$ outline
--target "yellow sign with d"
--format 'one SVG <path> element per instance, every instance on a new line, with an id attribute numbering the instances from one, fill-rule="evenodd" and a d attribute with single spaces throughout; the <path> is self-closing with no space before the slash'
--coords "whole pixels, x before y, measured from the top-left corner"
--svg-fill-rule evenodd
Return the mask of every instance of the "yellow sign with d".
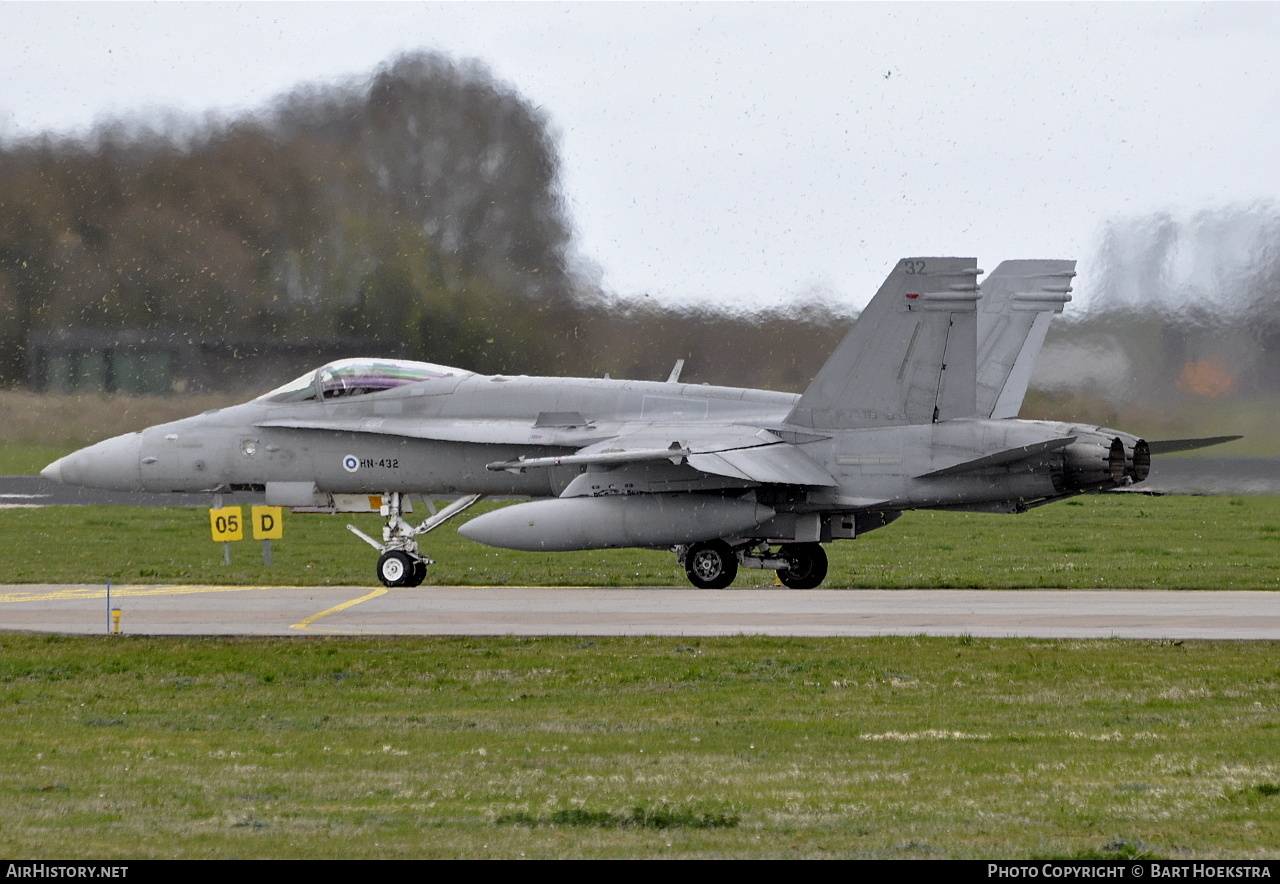
<path id="1" fill-rule="evenodd" d="M 283 507 L 267 506 L 252 506 L 251 513 L 253 538 L 261 540 L 283 539 Z"/>

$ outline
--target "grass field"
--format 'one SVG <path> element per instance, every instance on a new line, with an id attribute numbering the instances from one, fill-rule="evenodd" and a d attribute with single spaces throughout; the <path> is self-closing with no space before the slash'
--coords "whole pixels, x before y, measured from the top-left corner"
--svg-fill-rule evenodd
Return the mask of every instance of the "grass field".
<path id="1" fill-rule="evenodd" d="M 1280 857 L 1280 668 L 1273 644 L 943 639 L 244 639 L 65 638 L 0 634 L 0 855 L 15 857 L 795 857 Z"/>
<path id="2" fill-rule="evenodd" d="M 1015 516 L 912 511 L 882 530 L 827 546 L 832 563 L 827 587 L 1280 589 L 1280 497 L 1160 497 L 1111 495 L 1082 497 Z M 342 527 L 350 520 L 376 536 L 381 526 L 377 517 L 285 516 L 285 539 L 273 542 L 273 566 L 261 565 L 261 544 L 250 540 L 233 544 L 233 564 L 223 565 L 221 544 L 211 543 L 207 510 L 186 508 L 56 507 L 0 510 L 0 584 L 38 582 L 249 583 L 365 585 L 373 583 L 374 553 Z M 468 516 L 502 504 L 484 502 L 458 520 L 425 537 L 423 546 L 438 563 L 429 570 L 428 583 L 439 585 L 685 585 L 685 575 L 668 552 L 633 550 L 537 554 L 492 549 L 462 539 L 455 530 Z M 772 585 L 773 572 L 743 570 L 735 586 Z"/>

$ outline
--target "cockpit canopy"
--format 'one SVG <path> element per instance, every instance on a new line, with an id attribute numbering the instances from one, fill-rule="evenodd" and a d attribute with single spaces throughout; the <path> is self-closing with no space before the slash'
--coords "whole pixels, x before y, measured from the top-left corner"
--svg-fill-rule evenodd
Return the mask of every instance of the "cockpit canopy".
<path id="1" fill-rule="evenodd" d="M 405 385 L 440 378 L 469 376 L 469 371 L 427 363 L 393 359 L 354 358 L 336 361 L 304 375 L 259 397 L 259 400 L 279 403 L 324 400 L 375 393 Z"/>

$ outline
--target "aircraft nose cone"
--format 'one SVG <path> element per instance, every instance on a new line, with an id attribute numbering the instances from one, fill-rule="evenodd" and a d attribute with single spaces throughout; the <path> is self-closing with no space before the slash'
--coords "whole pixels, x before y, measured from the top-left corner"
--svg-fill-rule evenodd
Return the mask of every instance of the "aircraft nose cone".
<path id="1" fill-rule="evenodd" d="M 140 453 L 142 436 L 139 432 L 112 438 L 80 450 L 57 460 L 40 472 L 43 477 L 62 484 L 85 486 L 109 490 L 140 490 Z"/>

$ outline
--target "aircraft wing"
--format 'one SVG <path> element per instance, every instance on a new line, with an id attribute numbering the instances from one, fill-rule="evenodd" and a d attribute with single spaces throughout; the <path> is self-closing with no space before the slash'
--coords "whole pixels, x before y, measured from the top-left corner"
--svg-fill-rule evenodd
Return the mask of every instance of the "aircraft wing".
<path id="1" fill-rule="evenodd" d="M 780 441 L 776 443 L 751 447 L 690 454 L 687 460 L 690 466 L 707 473 L 769 484 L 784 484 L 818 486 L 836 486 L 836 481 L 796 445 Z"/>
<path id="2" fill-rule="evenodd" d="M 703 473 L 765 484 L 836 486 L 836 481 L 797 445 L 785 441 L 767 430 L 744 427 L 692 428 L 688 426 L 648 427 L 579 449 L 570 455 L 518 459 L 487 464 L 487 469 L 520 471 L 566 465 L 611 466 L 666 460 L 676 464 L 685 464 Z"/>

